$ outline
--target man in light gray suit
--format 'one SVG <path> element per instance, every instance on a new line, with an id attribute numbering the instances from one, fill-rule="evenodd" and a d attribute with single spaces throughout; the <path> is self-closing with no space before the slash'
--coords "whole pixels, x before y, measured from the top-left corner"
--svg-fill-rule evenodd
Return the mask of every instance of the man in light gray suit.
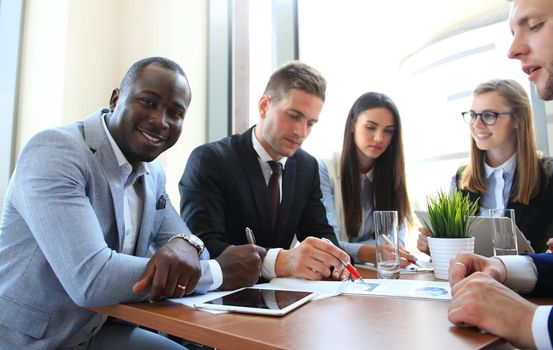
<path id="1" fill-rule="evenodd" d="M 146 300 L 155 301 L 163 297 L 178 297 L 221 287 L 230 289 L 253 284 L 260 274 L 263 249 L 252 245 L 231 252 L 225 257 L 210 261 L 201 240 L 192 235 L 173 207 L 165 190 L 165 177 L 160 166 L 151 161 L 177 141 L 191 98 L 190 87 L 182 68 L 166 58 L 154 57 L 136 62 L 125 75 L 120 88 L 112 92 L 109 108 L 97 111 L 83 121 L 44 131 L 34 136 L 23 149 L 8 187 L 0 228 L 0 349 L 43 349 L 66 348 L 91 349 L 183 349 L 179 345 L 159 335 L 90 311 L 86 307 Z M 258 252 L 250 262 L 251 269 L 237 278 L 228 262 L 248 249 Z M 156 253 L 149 259 L 145 257 L 152 246 Z"/>

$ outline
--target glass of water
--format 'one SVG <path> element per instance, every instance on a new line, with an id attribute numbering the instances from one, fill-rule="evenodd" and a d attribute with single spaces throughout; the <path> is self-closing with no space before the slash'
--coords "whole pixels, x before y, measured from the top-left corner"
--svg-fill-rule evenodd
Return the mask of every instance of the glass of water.
<path id="1" fill-rule="evenodd" d="M 398 240 L 398 224 L 397 211 L 374 211 L 374 217 L 373 221 L 375 230 L 376 250 L 377 276 L 382 279 L 397 279 L 400 275 L 400 260 Z"/>
<path id="2" fill-rule="evenodd" d="M 518 255 L 517 239 L 515 225 L 515 213 L 513 209 L 490 209 L 489 214 L 493 219 L 493 242 L 494 254 L 495 256 L 506 255 Z"/>

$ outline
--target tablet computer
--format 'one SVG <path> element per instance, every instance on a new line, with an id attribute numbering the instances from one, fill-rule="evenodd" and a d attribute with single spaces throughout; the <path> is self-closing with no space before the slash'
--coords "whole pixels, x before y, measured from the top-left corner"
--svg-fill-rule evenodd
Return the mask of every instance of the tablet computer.
<path id="1" fill-rule="evenodd" d="M 276 316 L 282 316 L 311 300 L 317 294 L 313 292 L 267 289 L 261 289 L 253 287 L 248 287 L 234 291 L 229 294 L 223 296 L 212 300 L 194 305 L 196 307 L 201 308 L 221 310 L 237 312 L 258 314 Z"/>
<path id="2" fill-rule="evenodd" d="M 474 253 L 488 257 L 494 256 L 493 243 L 493 220 L 508 220 L 507 218 L 481 217 L 480 216 L 475 218 L 476 219 L 471 228 L 470 236 L 475 237 L 475 242 Z M 517 233 L 517 242 L 518 254 L 527 253 L 535 253 L 529 242 L 519 228 L 515 225 L 515 229 Z M 414 212 L 424 226 L 429 225 L 429 228 L 432 232 L 428 212 L 421 210 L 415 210 Z"/>

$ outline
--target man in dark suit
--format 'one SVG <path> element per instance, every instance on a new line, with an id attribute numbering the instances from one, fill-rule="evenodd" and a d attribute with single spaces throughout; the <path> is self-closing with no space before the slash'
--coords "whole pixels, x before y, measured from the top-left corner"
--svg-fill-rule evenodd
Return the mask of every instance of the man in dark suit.
<path id="1" fill-rule="evenodd" d="M 198 147 L 191 154 L 179 184 L 181 199 L 181 215 L 188 227 L 204 241 L 212 256 L 216 257 L 230 246 L 242 246 L 244 255 L 259 254 L 246 238 L 245 229 L 250 227 L 258 245 L 267 249 L 267 255 L 262 261 L 262 276 L 266 278 L 292 276 L 315 280 L 332 276 L 336 279 L 345 278 L 346 273 L 340 260 L 349 262 L 349 256 L 334 245 L 321 239 L 325 238 L 337 243 L 332 227 L 327 223 L 325 209 L 321 201 L 317 160 L 299 148 L 317 122 L 324 103 L 326 82 L 320 73 L 308 65 L 295 61 L 281 67 L 273 73 L 258 104 L 259 119 L 257 124 L 242 134 L 230 136 L 219 141 Z M 236 261 L 233 271 L 223 271 L 225 276 L 244 273 L 241 261 Z M 295 235 L 301 244 L 289 249 Z"/>

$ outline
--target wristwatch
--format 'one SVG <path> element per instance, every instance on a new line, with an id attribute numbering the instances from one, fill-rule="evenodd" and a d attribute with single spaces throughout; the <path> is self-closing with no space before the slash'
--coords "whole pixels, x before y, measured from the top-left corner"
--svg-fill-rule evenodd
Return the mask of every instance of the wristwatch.
<path id="1" fill-rule="evenodd" d="M 198 251 L 198 255 L 201 256 L 205 248 L 205 246 L 202 240 L 197 237 L 193 235 L 187 234 L 178 234 L 169 238 L 167 242 L 168 243 L 174 239 L 179 238 L 186 240 L 188 243 Z"/>

